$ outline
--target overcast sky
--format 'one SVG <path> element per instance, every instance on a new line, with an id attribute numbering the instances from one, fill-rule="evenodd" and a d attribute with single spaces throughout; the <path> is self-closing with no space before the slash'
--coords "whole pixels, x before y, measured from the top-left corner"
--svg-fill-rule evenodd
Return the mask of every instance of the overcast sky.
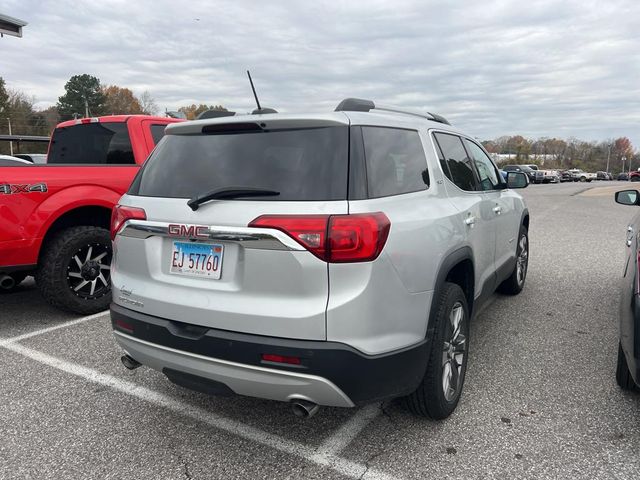
<path id="1" fill-rule="evenodd" d="M 588 141 L 626 135 L 640 148 L 640 0 L 611 1 L 445 1 L 224 1 L 120 1 L 102 0 L 98 2 L 6 0 L 0 5 L 0 12 L 29 22 L 22 38 L 6 37 L 0 39 L 0 74 L 10 87 L 34 96 L 39 108 L 55 104 L 70 76 L 85 73 L 97 76 L 103 85 L 114 84 L 132 89 L 136 94 L 148 89 L 163 111 L 192 103 L 219 103 L 232 110 L 245 111 L 253 108 L 253 97 L 244 70 L 251 69 L 262 104 L 283 112 L 331 110 L 344 97 L 358 97 L 440 113 L 469 133 L 483 139 L 506 135 L 577 137 Z"/>

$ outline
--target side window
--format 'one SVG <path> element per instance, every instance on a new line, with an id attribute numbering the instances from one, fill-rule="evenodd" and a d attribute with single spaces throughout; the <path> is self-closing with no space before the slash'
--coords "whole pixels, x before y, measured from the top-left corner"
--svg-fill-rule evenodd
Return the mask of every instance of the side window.
<path id="1" fill-rule="evenodd" d="M 167 125 L 163 124 L 152 124 L 150 127 L 151 134 L 153 139 L 154 145 L 157 145 L 159 141 L 163 138 L 165 133 L 165 129 Z"/>
<path id="2" fill-rule="evenodd" d="M 369 198 L 382 197 L 425 190 L 429 187 L 429 175 L 427 163 L 421 140 L 417 131 L 382 127 L 362 127 L 363 138 L 367 172 L 367 178 Z"/>
<path id="3" fill-rule="evenodd" d="M 442 133 L 433 133 L 440 148 L 441 157 L 440 161 L 446 176 L 461 189 L 467 191 L 473 191 L 478 190 L 477 186 L 476 177 L 473 168 L 472 161 L 468 156 L 460 137 L 454 135 Z"/>
<path id="4" fill-rule="evenodd" d="M 493 190 L 501 183 L 498 176 L 498 172 L 490 159 L 478 145 L 464 138 L 464 143 L 469 154 L 473 158 L 479 177 L 481 188 L 483 190 Z"/>
<path id="5" fill-rule="evenodd" d="M 114 133 L 111 138 L 108 147 L 106 159 L 106 164 L 135 164 L 132 145 L 126 123 L 121 123 L 119 124 L 112 124 L 111 129 Z"/>

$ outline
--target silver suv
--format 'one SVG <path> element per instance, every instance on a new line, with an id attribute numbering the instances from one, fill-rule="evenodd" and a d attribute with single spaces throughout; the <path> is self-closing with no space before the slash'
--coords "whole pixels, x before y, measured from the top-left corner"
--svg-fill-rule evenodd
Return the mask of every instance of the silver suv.
<path id="1" fill-rule="evenodd" d="M 172 124 L 113 212 L 111 233 L 114 239 L 112 323 L 116 340 L 126 352 L 121 361 L 130 369 L 142 364 L 161 371 L 174 383 L 210 394 L 239 394 L 290 402 L 296 414 L 309 417 L 322 405 L 342 407 L 394 397 L 405 397 L 409 410 L 439 420 L 451 414 L 460 399 L 467 364 L 469 320 L 496 288 L 513 295 L 522 291 L 527 271 L 529 215 L 521 196 L 511 190 L 529 184 L 524 173 L 509 172 L 506 183 L 481 145 L 436 114 L 416 114 L 358 99 L 346 99 L 331 113 L 299 115 L 272 114 L 244 115 Z"/>

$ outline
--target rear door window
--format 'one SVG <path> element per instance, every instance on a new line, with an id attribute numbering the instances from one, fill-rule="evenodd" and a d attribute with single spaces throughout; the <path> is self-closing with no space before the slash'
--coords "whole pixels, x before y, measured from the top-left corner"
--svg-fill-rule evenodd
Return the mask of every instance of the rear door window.
<path id="1" fill-rule="evenodd" d="M 162 138 L 164 137 L 165 133 L 166 124 L 151 124 L 150 129 L 153 140 L 154 145 L 157 145 Z"/>
<path id="2" fill-rule="evenodd" d="M 434 136 L 440 149 L 439 153 L 441 165 L 446 176 L 461 189 L 467 191 L 474 191 L 479 189 L 473 165 L 473 161 L 468 155 L 463 145 L 461 138 L 456 135 L 448 134 L 437 132 Z"/>
<path id="3" fill-rule="evenodd" d="M 429 185 L 429 173 L 426 159 L 421 140 L 417 131 L 383 127 L 362 127 L 364 149 L 366 160 L 368 191 L 370 199 L 419 191 L 427 189 Z"/>
<path id="4" fill-rule="evenodd" d="M 130 193 L 134 195 L 174 198 L 190 198 L 218 189 L 233 187 L 259 188 L 278 191 L 281 195 L 266 197 L 243 197 L 239 200 L 246 199 L 266 201 L 314 201 L 343 200 L 347 199 L 349 137 L 348 126 L 273 130 L 263 130 L 256 127 L 247 131 L 225 131 L 218 127 L 220 133 L 189 135 L 167 135 L 154 151 L 131 187 Z"/>
<path id="5" fill-rule="evenodd" d="M 47 164 L 96 164 L 100 165 L 125 164 L 135 164 L 133 151 L 126 123 L 104 122 L 96 122 L 76 125 L 56 129 L 53 134 Z"/>

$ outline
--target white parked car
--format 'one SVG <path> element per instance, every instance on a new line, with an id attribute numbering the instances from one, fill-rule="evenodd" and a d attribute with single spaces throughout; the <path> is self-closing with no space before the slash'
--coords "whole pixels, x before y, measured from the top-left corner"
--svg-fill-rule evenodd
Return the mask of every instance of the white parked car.
<path id="1" fill-rule="evenodd" d="M 570 172 L 574 179 L 574 181 L 589 182 L 593 181 L 597 179 L 597 174 L 593 173 L 584 172 L 583 170 L 579 169 L 571 169 L 567 171 Z"/>

